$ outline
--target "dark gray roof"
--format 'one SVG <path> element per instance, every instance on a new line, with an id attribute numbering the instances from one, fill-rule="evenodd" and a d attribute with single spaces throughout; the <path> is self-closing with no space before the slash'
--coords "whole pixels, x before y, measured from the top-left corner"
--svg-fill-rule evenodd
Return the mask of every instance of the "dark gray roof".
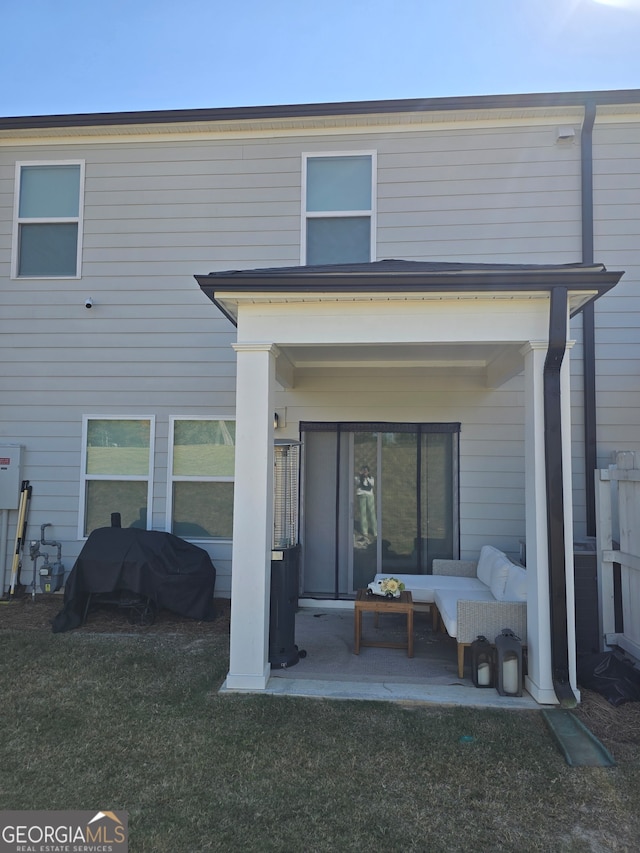
<path id="1" fill-rule="evenodd" d="M 202 289 L 247 290 L 255 288 L 285 290 L 374 290 L 403 287 L 420 290 L 446 287 L 455 290 L 471 289 L 506 288 L 511 290 L 541 288 L 566 284 L 579 289 L 614 286 L 623 273 L 607 271 L 604 265 L 575 263 L 558 265 L 439 262 L 428 262 L 388 259 L 369 263 L 284 267 L 242 270 L 213 271 L 206 275 L 195 275 Z"/>
<path id="2" fill-rule="evenodd" d="M 79 127 L 119 125 L 266 120 L 344 115 L 363 115 L 381 113 L 400 113 L 465 110 L 586 106 L 587 102 L 598 105 L 640 103 L 640 89 L 513 94 L 411 99 L 401 99 L 303 104 L 251 106 L 173 110 L 138 111 L 52 115 L 0 117 L 0 131 L 7 130 L 65 127 Z"/>
<path id="3" fill-rule="evenodd" d="M 285 278 L 302 276 L 306 278 L 338 276 L 370 276 L 395 274 L 404 276 L 440 273 L 467 273 L 477 272 L 481 274 L 547 271 L 583 272 L 587 270 L 592 271 L 605 271 L 604 265 L 576 263 L 562 264 L 504 264 L 465 262 L 417 261 L 398 259 L 384 259 L 380 261 L 346 264 L 312 265 L 239 270 L 215 271 L 207 274 L 211 277 L 252 278 Z"/>

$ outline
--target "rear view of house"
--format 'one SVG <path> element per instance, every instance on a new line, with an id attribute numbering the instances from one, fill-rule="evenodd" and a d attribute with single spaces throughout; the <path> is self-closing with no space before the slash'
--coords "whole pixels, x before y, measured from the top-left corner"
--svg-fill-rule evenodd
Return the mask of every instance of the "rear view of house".
<path id="1" fill-rule="evenodd" d="M 528 691 L 540 703 L 554 703 L 576 688 L 573 543 L 595 533 L 594 470 L 608 465 L 614 450 L 640 450 L 638 408 L 640 397 L 640 91 L 616 91 L 0 119 L 0 314 L 2 373 L 0 446 L 21 449 L 21 476 L 33 485 L 30 525 L 50 523 L 70 565 L 89 533 L 120 512 L 122 524 L 175 533 L 206 548 L 218 569 L 216 593 L 233 601 L 229 688 L 261 690 L 268 681 L 269 574 L 273 539 L 273 439 L 300 442 L 300 597 L 347 602 L 378 573 L 430 574 L 434 558 L 476 558 L 483 544 L 493 545 L 527 564 Z M 6 590 L 17 520 L 16 505 L 2 506 L 1 572 Z"/>

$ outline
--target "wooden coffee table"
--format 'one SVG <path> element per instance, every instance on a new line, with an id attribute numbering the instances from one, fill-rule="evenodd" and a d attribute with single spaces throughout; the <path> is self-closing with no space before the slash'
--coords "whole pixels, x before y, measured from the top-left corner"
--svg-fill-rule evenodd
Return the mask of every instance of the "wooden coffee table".
<path id="1" fill-rule="evenodd" d="M 402 591 L 399 598 L 390 598 L 374 595 L 368 595 L 367 590 L 359 589 L 354 604 L 354 620 L 355 637 L 354 654 L 359 654 L 360 646 L 407 649 L 408 657 L 413 658 L 413 606 L 412 595 L 410 591 Z M 362 641 L 362 615 L 366 610 L 375 614 L 374 623 L 377 628 L 379 614 L 404 613 L 407 617 L 407 643 L 395 643 L 380 641 Z"/>

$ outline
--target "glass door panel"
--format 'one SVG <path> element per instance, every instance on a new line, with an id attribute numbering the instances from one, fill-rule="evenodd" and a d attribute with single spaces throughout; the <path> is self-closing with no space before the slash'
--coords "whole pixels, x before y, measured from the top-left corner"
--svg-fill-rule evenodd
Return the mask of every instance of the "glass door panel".
<path id="1" fill-rule="evenodd" d="M 433 557 L 454 558 L 458 554 L 458 425 L 397 424 L 390 430 L 387 424 L 335 424 L 301 428 L 304 437 L 303 536 L 303 593 L 313 596 L 341 598 L 367 586 L 377 574 L 430 573 Z"/>
<path id="2" fill-rule="evenodd" d="M 454 435 L 450 433 L 426 433 L 421 436 L 420 468 L 421 538 L 421 550 L 430 567 L 433 559 L 448 559 L 454 552 L 454 525 L 457 518 L 457 494 L 454 490 L 455 466 Z"/>
<path id="3" fill-rule="evenodd" d="M 379 571 L 387 573 L 406 573 L 418 571 L 416 544 L 418 533 L 418 498 L 417 487 L 418 475 L 417 460 L 418 438 L 417 433 L 391 432 L 379 434 L 380 453 L 381 457 L 380 498 L 381 513 Z"/>
<path id="4" fill-rule="evenodd" d="M 354 490 L 352 577 L 354 590 L 367 586 L 378 572 L 399 573 L 419 572 L 417 547 L 418 533 L 418 434 L 410 432 L 359 432 L 354 434 L 352 459 Z"/>
<path id="5" fill-rule="evenodd" d="M 303 497 L 301 521 L 303 592 L 310 596 L 336 598 L 348 595 L 352 588 L 349 571 L 351 540 L 349 502 L 350 498 L 349 467 L 349 435 L 326 431 L 313 431 L 305 434 L 302 491 Z"/>
<path id="6" fill-rule="evenodd" d="M 378 434 L 374 432 L 354 432 L 351 455 L 351 480 L 353 484 L 353 511 L 352 590 L 366 587 L 377 572 L 378 560 L 378 516 L 379 508 L 377 499 L 378 479 L 378 461 L 379 455 Z"/>

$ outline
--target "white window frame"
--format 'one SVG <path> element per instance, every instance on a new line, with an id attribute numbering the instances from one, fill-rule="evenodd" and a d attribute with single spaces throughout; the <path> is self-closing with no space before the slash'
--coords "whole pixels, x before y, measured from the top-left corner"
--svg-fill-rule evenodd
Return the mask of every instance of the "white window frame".
<path id="1" fill-rule="evenodd" d="M 369 217 L 370 221 L 370 262 L 376 260 L 377 208 L 377 150 L 349 150 L 347 151 L 325 151 L 303 152 L 302 157 L 302 192 L 301 215 L 301 254 L 300 259 L 301 265 L 306 265 L 307 247 L 307 221 L 312 218 Z M 327 211 L 307 211 L 307 164 L 310 159 L 338 157 L 361 157 L 366 156 L 371 157 L 371 208 L 367 210 Z"/>
<path id="2" fill-rule="evenodd" d="M 12 247 L 12 255 L 11 278 L 23 280 L 40 279 L 80 279 L 82 275 L 81 265 L 82 259 L 84 208 L 85 160 L 38 160 L 34 161 L 16 161 Z M 19 275 L 19 245 L 20 225 L 25 224 L 49 224 L 51 223 L 76 223 L 78 228 L 76 266 L 76 274 L 72 276 L 31 276 Z M 21 179 L 23 167 L 36 167 L 39 166 L 80 166 L 78 217 L 19 217 L 20 203 Z"/>
<path id="3" fill-rule="evenodd" d="M 89 537 L 84 534 L 85 526 L 86 502 L 87 482 L 92 481 L 125 481 L 142 482 L 147 481 L 147 530 L 152 529 L 152 509 L 154 474 L 155 444 L 155 429 L 156 421 L 155 416 L 146 414 L 136 415 L 93 414 L 83 416 L 82 421 L 81 481 L 78 520 L 78 540 L 85 540 Z M 137 475 L 105 475 L 87 474 L 86 466 L 87 460 L 87 438 L 89 421 L 126 420 L 148 421 L 150 428 L 149 453 L 149 467 L 147 476 Z"/>
<path id="4" fill-rule="evenodd" d="M 221 415 L 211 414 L 213 415 L 189 415 L 169 416 L 169 431 L 167 453 L 168 458 L 167 469 L 167 487 L 166 518 L 165 523 L 167 532 L 172 530 L 173 514 L 173 483 L 178 482 L 230 482 L 235 484 L 235 476 L 214 476 L 174 475 L 173 471 L 174 463 L 174 449 L 175 423 L 185 421 L 215 421 L 236 422 L 235 416 Z M 203 537 L 189 537 L 189 541 L 200 541 L 208 543 L 232 543 L 232 537 L 227 538 Z"/>

